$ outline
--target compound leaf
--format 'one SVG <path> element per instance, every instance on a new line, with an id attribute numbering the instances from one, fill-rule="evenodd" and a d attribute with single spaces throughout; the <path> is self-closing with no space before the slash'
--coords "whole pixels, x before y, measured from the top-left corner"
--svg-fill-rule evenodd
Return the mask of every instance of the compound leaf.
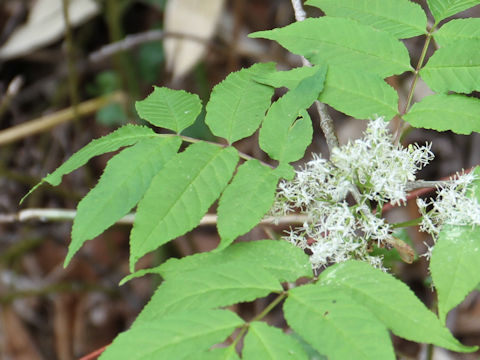
<path id="1" fill-rule="evenodd" d="M 319 95 L 319 100 L 350 116 L 360 119 L 370 119 L 382 116 L 388 120 L 394 117 L 397 112 L 398 106 L 398 93 L 379 76 L 376 74 L 345 67 L 341 66 L 330 66 L 327 74 L 324 91 Z"/>
<path id="2" fill-rule="evenodd" d="M 450 21 L 442 26 L 438 31 L 433 34 L 435 41 L 442 47 L 456 42 L 459 40 L 480 40 L 480 18 L 468 18 L 464 19 L 455 19 Z"/>
<path id="3" fill-rule="evenodd" d="M 320 286 L 311 284 L 299 287 L 289 291 L 289 295 L 283 307 L 287 322 L 293 330 L 301 336 L 318 351 L 333 360 L 355 359 L 364 360 L 376 359 L 380 360 L 395 359 L 395 357 L 387 328 L 375 317 L 374 313 L 358 303 L 347 294 L 337 289 L 326 286 Z"/>
<path id="4" fill-rule="evenodd" d="M 161 274 L 164 278 L 168 279 L 176 274 L 185 274 L 200 268 L 219 265 L 231 262 L 237 262 L 246 259 L 253 265 L 260 265 L 274 275 L 278 281 L 283 282 L 287 281 L 291 282 L 301 277 L 313 277 L 311 265 L 308 256 L 299 248 L 288 242 L 279 240 L 257 240 L 259 241 L 237 243 L 221 251 L 209 252 L 197 254 L 185 257 L 181 259 L 171 259 L 156 268 L 140 270 L 124 278 L 121 283 L 122 284 L 131 279 L 150 273 L 154 273 Z"/>
<path id="5" fill-rule="evenodd" d="M 131 250 L 130 259 L 130 268 L 133 272 L 136 261 L 148 252 L 194 228 L 200 221 L 202 217 L 224 189 L 231 177 L 238 161 L 238 153 L 234 148 L 230 147 L 223 149 L 212 144 L 202 142 L 191 145 L 183 152 L 177 155 L 163 167 L 153 179 L 144 197 L 139 203 L 133 228 L 130 239 Z"/>
<path id="6" fill-rule="evenodd" d="M 229 144 L 251 135 L 256 131 L 264 117 L 267 110 L 271 103 L 271 98 L 274 91 L 271 87 L 262 84 L 255 81 L 256 77 L 266 74 L 275 70 L 275 63 L 255 64 L 252 67 L 231 73 L 226 79 L 214 87 L 212 91 L 210 100 L 206 107 L 206 116 L 205 121 L 214 135 L 225 138 Z"/>
<path id="7" fill-rule="evenodd" d="M 281 329 L 265 324 L 267 323 L 255 321 L 255 322 L 250 323 L 248 332 L 245 337 L 243 350 L 242 353 L 242 359 L 247 360 L 265 359 L 266 360 L 308 360 L 309 358 L 298 341 L 292 337 L 286 334 Z"/>
<path id="8" fill-rule="evenodd" d="M 284 47 L 293 53 L 305 56 L 314 64 L 340 65 L 357 68 L 360 72 L 368 69 L 383 77 L 401 73 L 411 69 L 408 52 L 404 45 L 389 33 L 379 31 L 371 27 L 350 19 L 332 17 L 310 18 L 301 22 L 297 22 L 282 28 L 258 32 L 248 35 L 255 38 L 265 38 L 277 41 Z"/>
<path id="9" fill-rule="evenodd" d="M 476 5 L 480 4 L 480 0 L 427 0 L 427 4 L 435 19 L 435 24 L 437 24 L 442 20 L 448 17 L 470 8 Z"/>
<path id="10" fill-rule="evenodd" d="M 85 164 L 92 158 L 101 154 L 117 150 L 122 147 L 134 144 L 140 140 L 157 137 L 157 134 L 147 127 L 143 126 L 129 125 L 128 124 L 105 136 L 92 141 L 74 154 L 64 163 L 52 173 L 43 178 L 40 182 L 31 189 L 28 194 L 23 197 L 20 203 L 37 188 L 45 182 L 55 186 L 59 185 L 63 176 L 77 169 Z"/>
<path id="11" fill-rule="evenodd" d="M 434 314 L 429 310 L 425 306 L 404 283 L 390 275 L 364 262 L 358 261 L 349 261 L 332 266 L 320 275 L 320 282 L 318 286 L 324 285 L 331 288 L 335 287 L 346 292 L 358 303 L 369 309 L 377 318 L 397 335 L 406 339 L 422 343 L 431 343 L 454 351 L 463 352 L 475 351 L 475 348 L 465 346 L 458 342 Z"/>
<path id="12" fill-rule="evenodd" d="M 478 265 L 480 261 L 480 229 L 477 227 L 473 228 L 469 226 L 445 226 L 440 233 L 432 253 L 430 264 L 430 270 L 434 284 L 438 294 L 438 306 L 440 319 L 445 322 L 447 313 L 453 308 L 463 301 L 466 295 L 473 290 L 480 282 L 480 274 L 478 270 Z"/>
<path id="13" fill-rule="evenodd" d="M 324 72 L 321 68 L 317 73 L 302 80 L 297 87 L 288 92 L 273 104 L 269 110 L 260 130 L 259 140 L 260 146 L 272 158 L 281 162 L 293 162 L 303 157 L 305 150 L 311 141 L 313 131 L 310 119 L 305 109 L 309 107 L 317 98 L 320 92 L 323 88 L 324 76 Z M 297 119 L 300 114 L 301 118 Z"/>
<path id="14" fill-rule="evenodd" d="M 242 261 L 236 261 L 214 266 L 199 267 L 188 274 L 180 273 L 170 277 L 161 284 L 135 321 L 135 325 L 160 319 L 167 314 L 190 310 L 194 311 L 202 309 L 207 309 L 232 305 L 241 302 L 253 301 L 257 298 L 266 296 L 272 292 L 282 292 L 282 286 L 274 276 L 257 264 L 251 264 L 247 258 Z"/>
<path id="15" fill-rule="evenodd" d="M 218 214 L 218 222 L 217 226 L 222 240 L 220 247 L 225 247 L 238 237 L 246 233 L 254 227 L 258 223 L 271 207 L 275 198 L 275 192 L 278 179 L 273 173 L 272 169 L 262 164 L 256 159 L 248 161 L 240 166 L 235 176 L 223 193 L 219 201 Z"/>
<path id="16" fill-rule="evenodd" d="M 445 93 L 451 91 L 462 93 L 470 93 L 476 90 L 480 90 L 480 39 L 475 39 L 471 40 L 465 40 L 457 41 L 437 50 L 429 60 L 425 67 L 419 71 L 422 78 L 429 86 L 433 91 Z"/>
<path id="17" fill-rule="evenodd" d="M 196 94 L 192 94 L 182 90 L 174 90 L 164 87 L 158 87 L 154 86 L 154 91 L 148 97 L 143 100 L 136 102 L 136 109 L 140 117 L 145 120 L 158 127 L 166 128 L 178 133 L 193 124 L 202 109 L 202 105 L 200 99 Z"/>
<path id="18" fill-rule="evenodd" d="M 85 241 L 92 239 L 100 234 L 131 210 L 142 197 L 148 188 L 152 179 L 164 165 L 177 153 L 182 141 L 177 137 L 170 138 L 159 138 L 145 139 L 124 150 L 109 161 L 98 183 L 80 202 L 77 208 L 77 214 L 73 223 L 72 238 L 65 261 L 65 267 Z"/>
<path id="19" fill-rule="evenodd" d="M 222 342 L 237 327 L 241 326 L 244 322 L 237 315 L 227 310 L 204 310 L 197 312 L 191 311 L 166 315 L 152 321 L 140 324 L 119 335 L 100 357 L 101 360 L 108 360 L 127 359 L 134 360 L 157 359 L 182 359 L 190 355 L 207 350 L 214 344 Z"/>
<path id="20" fill-rule="evenodd" d="M 456 133 L 467 135 L 473 131 L 480 132 L 480 100 L 475 98 L 454 94 L 450 95 L 440 94 L 434 94 L 424 98 L 419 102 L 413 105 L 409 112 L 403 118 L 413 126 L 441 131 L 451 130 Z"/>
<path id="21" fill-rule="evenodd" d="M 425 13 L 419 5 L 407 0 L 344 0 L 340 1 L 336 0 L 308 0 L 305 4 L 320 8 L 327 16 L 351 18 L 363 24 L 371 26 L 379 30 L 387 32 L 400 39 L 412 37 L 419 35 L 424 34 L 427 24 L 427 19 Z"/>

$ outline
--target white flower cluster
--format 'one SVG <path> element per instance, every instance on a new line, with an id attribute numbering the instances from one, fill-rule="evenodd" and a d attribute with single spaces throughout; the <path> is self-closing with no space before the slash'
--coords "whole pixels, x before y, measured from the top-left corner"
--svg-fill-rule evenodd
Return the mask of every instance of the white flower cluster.
<path id="1" fill-rule="evenodd" d="M 480 225 L 480 205 L 476 199 L 468 196 L 469 187 L 477 177 L 472 173 L 466 174 L 457 174 L 457 178 L 437 187 L 437 195 L 436 199 L 429 199 L 428 201 L 418 198 L 417 203 L 419 211 L 422 216 L 422 221 L 420 224 L 420 230 L 429 233 L 435 242 L 443 225 L 452 225 L 469 226 Z M 432 248 L 431 247 L 426 255 L 428 258 Z"/>
<path id="2" fill-rule="evenodd" d="M 384 119 L 380 118 L 369 123 L 364 138 L 334 149 L 329 162 L 316 156 L 296 173 L 296 177 L 291 181 L 280 182 L 276 201 L 271 213 L 275 215 L 284 215 L 289 212 L 297 210 L 307 215 L 307 220 L 301 227 L 290 230 L 287 239 L 310 254 L 310 260 L 314 269 L 353 258 L 366 261 L 377 267 L 382 267 L 382 259 L 369 254 L 372 242 L 382 245 L 390 239 L 392 231 L 391 226 L 378 214 L 372 214 L 370 201 L 376 201 L 381 207 L 385 202 L 401 203 L 406 201 L 406 184 L 415 180 L 415 173 L 433 159 L 433 155 L 428 144 L 424 146 L 410 146 L 406 148 L 393 144 Z M 357 204 L 350 207 L 346 200 L 348 193 L 356 193 Z"/>

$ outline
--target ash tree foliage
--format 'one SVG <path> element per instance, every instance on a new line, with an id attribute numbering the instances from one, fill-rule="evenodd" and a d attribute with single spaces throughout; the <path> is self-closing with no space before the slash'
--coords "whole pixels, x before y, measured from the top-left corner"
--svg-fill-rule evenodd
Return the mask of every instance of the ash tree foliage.
<path id="1" fill-rule="evenodd" d="M 97 185 L 79 202 L 65 267 L 85 241 L 95 238 L 136 206 L 136 217 L 130 237 L 130 274 L 121 283 L 152 272 L 164 279 L 130 329 L 119 335 L 100 359 L 307 359 L 314 353 L 329 359 L 396 359 L 390 334 L 421 343 L 427 343 L 457 352 L 471 352 L 477 349 L 461 344 L 446 327 L 446 316 L 480 281 L 480 169 L 460 174 L 448 181 L 437 183 L 437 195 L 431 199 L 417 199 L 421 217 L 404 223 L 389 223 L 382 215 L 383 204 L 406 205 L 407 193 L 419 184 L 416 173 L 433 159 L 430 144 L 402 146 L 386 126 L 392 118 L 402 125 L 465 134 L 480 131 L 480 100 L 468 94 L 480 90 L 480 19 L 445 19 L 480 3 L 476 0 L 427 0 L 435 22 L 430 26 L 422 7 L 408 0 L 307 0 L 306 5 L 319 8 L 327 15 L 294 23 L 282 28 L 257 32 L 249 36 L 273 40 L 291 52 L 307 59 L 310 65 L 286 71 L 277 71 L 275 63 L 259 63 L 231 74 L 214 88 L 206 107 L 206 123 L 220 142 L 211 143 L 181 136 L 182 131 L 194 123 L 203 106 L 197 95 L 158 87 L 136 106 L 139 116 L 155 127 L 171 130 L 158 133 L 146 126 L 127 125 L 87 145 L 41 182 L 58 186 L 63 176 L 84 165 L 91 157 L 121 149 L 108 163 Z M 405 262 L 413 262 L 415 255 L 412 248 L 396 234 L 399 228 L 415 225 L 432 236 L 435 244 L 426 254 L 438 300 L 438 313 L 427 308 L 404 283 L 394 277 L 377 249 L 396 251 Z M 328 161 L 319 154 L 297 171 L 290 164 L 303 158 L 312 138 L 312 123 L 307 110 L 317 100 L 355 118 L 370 120 L 364 138 L 331 149 Z M 217 199 L 220 245 L 213 251 L 168 261 L 155 268 L 135 271 L 137 261 L 146 254 L 195 228 Z M 235 239 L 251 230 L 267 215 L 277 218 L 293 212 L 302 213 L 306 219 L 302 226 L 294 227 L 280 239 L 233 243 Z M 273 294 L 273 301 L 248 323 L 226 307 L 237 303 L 250 301 Z M 277 165 L 272 166 L 239 152 L 233 144 L 259 130 L 259 146 Z M 384 79 L 411 71 L 415 76 L 403 109 L 399 110 L 399 95 Z M 425 40 L 419 63 L 413 65 L 402 39 L 418 36 Z M 276 306 L 282 306 L 289 332 L 270 325 L 261 320 Z M 417 79 L 422 78 L 435 93 L 411 105 Z M 272 103 L 275 88 L 288 88 L 288 92 Z M 436 50 L 425 64 L 427 49 Z M 182 143 L 192 143 L 179 152 Z M 237 344 L 243 340 L 240 354 Z"/>

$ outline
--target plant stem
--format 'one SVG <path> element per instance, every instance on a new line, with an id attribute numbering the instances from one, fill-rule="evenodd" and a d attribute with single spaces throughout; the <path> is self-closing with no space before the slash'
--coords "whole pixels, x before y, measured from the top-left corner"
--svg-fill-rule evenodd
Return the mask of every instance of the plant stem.
<path id="1" fill-rule="evenodd" d="M 274 308 L 282 301 L 287 297 L 288 293 L 289 292 L 283 291 L 285 292 L 280 293 L 278 297 L 274 300 L 260 313 L 256 316 L 249 322 L 243 325 L 231 346 L 235 346 L 247 331 L 250 324 L 252 322 L 261 320 L 264 317 Z"/>
<path id="2" fill-rule="evenodd" d="M 423 217 L 418 217 L 418 218 L 403 222 L 390 224 L 392 228 L 401 228 L 413 226 L 417 225 L 422 221 Z"/>
<path id="3" fill-rule="evenodd" d="M 70 20 L 69 15 L 69 6 L 70 0 L 62 0 L 62 4 L 63 16 L 65 22 L 66 34 L 65 32 L 66 45 L 66 49 L 68 68 L 68 81 L 71 104 L 73 109 L 73 116 L 75 120 L 79 120 L 80 114 L 78 108 L 79 101 L 78 90 L 78 77 L 76 69 L 75 58 L 75 51 L 73 42 L 73 38 Z"/>

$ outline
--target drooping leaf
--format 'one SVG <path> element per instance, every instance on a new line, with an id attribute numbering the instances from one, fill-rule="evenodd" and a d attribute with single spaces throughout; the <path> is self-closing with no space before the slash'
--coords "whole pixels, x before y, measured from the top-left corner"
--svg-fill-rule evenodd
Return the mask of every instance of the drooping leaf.
<path id="1" fill-rule="evenodd" d="M 122 284 L 131 279 L 137 277 L 150 273 L 155 273 L 160 274 L 167 279 L 178 274 L 190 273 L 196 269 L 224 264 L 231 262 L 235 262 L 248 260 L 249 264 L 259 264 L 275 276 L 279 282 L 294 281 L 301 277 L 312 277 L 313 273 L 308 256 L 299 248 L 288 242 L 279 240 L 257 240 L 259 241 L 237 243 L 221 251 L 196 254 L 179 259 L 171 259 L 156 268 L 140 270 L 124 278 L 121 283 Z"/>
<path id="2" fill-rule="evenodd" d="M 306 78 L 314 75 L 317 73 L 323 73 L 324 80 L 327 73 L 327 66 L 323 65 L 315 65 L 310 67 L 308 66 L 304 66 L 285 71 L 276 71 L 261 75 L 256 78 L 255 81 L 265 84 L 269 85 L 276 88 L 285 87 L 289 89 L 293 89 L 297 87 L 302 80 Z"/>
<path id="3" fill-rule="evenodd" d="M 427 0 L 427 4 L 435 19 L 436 25 L 442 20 L 448 17 L 470 8 L 476 5 L 480 4 L 480 0 Z"/>
<path id="4" fill-rule="evenodd" d="M 320 92 L 323 88 L 324 73 L 321 68 L 317 73 L 302 80 L 297 87 L 288 92 L 273 104 L 269 110 L 261 128 L 259 138 L 260 147 L 272 158 L 281 162 L 293 162 L 303 157 L 306 147 L 311 143 L 312 127 L 310 119 L 305 109 L 309 107 L 317 98 Z M 301 118 L 297 119 L 300 114 Z"/>
<path id="5" fill-rule="evenodd" d="M 238 327 L 244 323 L 236 314 L 226 310 L 203 310 L 198 312 L 191 311 L 182 313 L 168 314 L 154 321 L 142 323 L 119 335 L 100 357 L 101 360 L 112 360 L 125 359 L 134 360 L 157 359 L 182 359 L 187 356 L 206 350 L 216 343 L 220 343 Z"/>
<path id="6" fill-rule="evenodd" d="M 477 227 L 473 228 L 469 226 L 446 226 L 441 232 L 432 253 L 430 264 L 430 270 L 434 284 L 438 294 L 438 306 L 440 319 L 445 323 L 447 313 L 453 308 L 463 301 L 467 294 L 471 292 L 480 282 L 480 273 L 477 266 L 480 262 L 480 229 Z"/>
<path id="7" fill-rule="evenodd" d="M 148 188 L 152 179 L 165 164 L 177 153 L 182 141 L 177 137 L 169 138 L 155 138 L 143 140 L 124 150 L 109 161 L 98 183 L 80 202 L 77 208 L 77 214 L 73 223 L 72 238 L 64 264 L 67 266 L 74 254 L 78 251 L 85 241 L 92 239 L 100 234 L 129 212 L 140 200 Z"/>
<path id="8" fill-rule="evenodd" d="M 231 177 L 238 161 L 238 153 L 233 147 L 223 148 L 204 142 L 191 145 L 183 152 L 177 155 L 163 167 L 153 179 L 144 197 L 139 203 L 134 225 L 130 238 L 131 251 L 130 256 L 130 268 L 132 272 L 137 260 L 148 252 L 194 228 L 200 221 L 202 217 L 224 189 Z"/>
<path id="9" fill-rule="evenodd" d="M 462 93 L 469 93 L 480 90 L 480 39 L 475 39 L 471 40 L 458 40 L 448 45 L 437 50 L 429 60 L 425 67 L 419 71 L 422 78 L 429 86 L 433 91 L 445 93 L 451 91 Z"/>
<path id="10" fill-rule="evenodd" d="M 168 129 L 178 133 L 193 124 L 202 109 L 202 105 L 200 99 L 196 94 L 192 94 L 182 90 L 174 90 L 164 87 L 158 87 L 154 86 L 154 91 L 148 97 L 143 100 L 136 102 L 136 109 L 140 117 L 145 120 L 156 126 Z"/>
<path id="11" fill-rule="evenodd" d="M 454 94 L 450 95 L 440 94 L 434 94 L 424 98 L 419 102 L 413 105 L 409 112 L 402 118 L 415 127 L 433 129 L 439 131 L 443 131 L 450 130 L 456 133 L 467 135 L 473 131 L 480 132 L 480 100 L 475 98 Z"/>
<path id="12" fill-rule="evenodd" d="M 319 100 L 350 116 L 360 119 L 370 119 L 382 116 L 387 120 L 393 118 L 397 112 L 398 108 L 398 93 L 379 76 L 373 73 L 368 72 L 341 66 L 330 66 L 327 74 L 324 91 L 320 94 Z"/>
<path id="13" fill-rule="evenodd" d="M 281 331 L 281 329 L 270 326 L 263 322 L 255 321 L 249 324 L 249 329 L 244 341 L 244 346 L 242 352 L 242 360 L 255 360 L 259 359 L 266 360 L 308 360 L 309 358 L 297 340 Z"/>
<path id="14" fill-rule="evenodd" d="M 235 176 L 223 193 L 219 201 L 217 226 L 222 240 L 220 247 L 226 247 L 236 238 L 246 233 L 254 227 L 270 209 L 275 199 L 275 192 L 278 179 L 273 173 L 272 169 L 262 164 L 257 160 L 250 160 L 240 166 Z"/>
<path id="15" fill-rule="evenodd" d="M 397 335 L 406 339 L 422 343 L 431 343 L 454 351 L 463 352 L 475 351 L 475 348 L 465 346 L 458 342 L 441 322 L 413 293 L 405 284 L 391 275 L 372 267 L 364 262 L 352 260 L 332 266 L 320 275 L 320 286 L 325 285 L 332 288 L 336 287 L 346 292 L 358 303 L 369 309 L 378 319 Z"/>
<path id="16" fill-rule="evenodd" d="M 240 360 L 240 359 L 234 348 L 235 347 L 230 346 L 226 348 L 216 348 L 212 350 L 201 353 L 196 353 L 192 355 L 185 358 L 185 360 Z"/>
<path id="17" fill-rule="evenodd" d="M 135 321 L 135 325 L 160 319 L 167 314 L 186 311 L 195 311 L 203 309 L 211 309 L 223 306 L 229 306 L 241 302 L 253 301 L 257 298 L 266 296 L 272 292 L 282 292 L 282 286 L 274 276 L 257 264 L 250 265 L 247 258 L 242 261 L 236 261 L 214 266 L 200 267 L 187 274 L 183 273 L 171 276 L 161 284 Z"/>
<path id="18" fill-rule="evenodd" d="M 442 47 L 456 42 L 459 40 L 480 40 L 480 18 L 468 18 L 464 19 L 456 19 L 452 20 L 441 26 L 439 30 L 433 34 L 435 41 Z"/>
<path id="19" fill-rule="evenodd" d="M 433 250 L 430 262 L 430 271 L 438 296 L 438 307 L 440 319 L 444 322 L 449 311 L 463 301 L 466 295 L 472 291 L 480 282 L 480 274 L 478 270 L 478 265 L 480 262 L 480 228 L 468 226 L 446 226 L 442 228 Z M 476 179 L 472 185 L 470 196 L 480 201 L 480 180 Z M 477 166 L 474 170 L 474 174 L 478 177 L 480 174 L 480 167 Z"/>
<path id="20" fill-rule="evenodd" d="M 342 291 L 328 286 L 320 286 L 311 284 L 299 287 L 289 291 L 289 295 L 283 307 L 286 319 L 291 328 L 301 336 L 318 351 L 333 360 L 355 359 L 362 360 L 381 360 L 396 359 L 387 329 L 376 317 L 373 313 Z"/>
<path id="21" fill-rule="evenodd" d="M 412 69 L 410 65 L 408 52 L 404 45 L 389 33 L 379 31 L 371 27 L 350 19 L 328 17 L 312 18 L 273 30 L 257 32 L 249 35 L 250 37 L 271 39 L 276 41 L 293 53 L 305 56 L 314 64 L 340 65 L 357 68 L 361 71 L 368 69 L 375 72 L 383 78 L 394 74 L 399 74 Z"/>
<path id="22" fill-rule="evenodd" d="M 412 37 L 426 33 L 427 19 L 425 13 L 419 5 L 407 0 L 344 0 L 340 1 L 336 0 L 308 0 L 304 4 L 320 8 L 327 16 L 351 18 L 363 24 L 371 26 L 379 30 L 387 32 L 400 39 Z"/>
<path id="23" fill-rule="evenodd" d="M 206 107 L 207 112 L 205 121 L 214 135 L 225 138 L 229 144 L 251 135 L 256 131 L 264 117 L 267 110 L 271 104 L 271 100 L 274 90 L 270 87 L 254 81 L 259 76 L 270 73 L 275 70 L 275 63 L 267 63 L 263 64 L 259 63 L 247 69 L 243 69 L 237 72 L 232 73 L 223 81 L 214 87 L 212 91 L 210 100 Z"/>
<path id="24" fill-rule="evenodd" d="M 22 198 L 21 202 L 38 187 L 42 184 L 46 182 L 54 186 L 59 185 L 63 176 L 77 169 L 87 163 L 92 158 L 101 154 L 117 150 L 122 147 L 134 144 L 140 140 L 159 136 L 150 129 L 144 126 L 128 125 L 124 126 L 105 136 L 92 141 L 73 155 L 64 163 L 52 173 L 43 178 L 40 183 L 34 186 L 24 198 Z"/>

